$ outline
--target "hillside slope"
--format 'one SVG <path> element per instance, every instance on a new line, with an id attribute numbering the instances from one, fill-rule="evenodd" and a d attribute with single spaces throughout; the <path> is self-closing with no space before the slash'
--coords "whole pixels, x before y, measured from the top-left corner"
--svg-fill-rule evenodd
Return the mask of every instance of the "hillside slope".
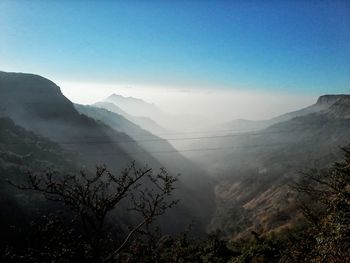
<path id="1" fill-rule="evenodd" d="M 58 86 L 49 80 L 33 74 L 11 73 L 0 72 L 0 96 L 2 99 L 1 112 L 6 116 L 10 117 L 17 124 L 40 135 L 48 138 L 58 143 L 64 148 L 75 152 L 80 158 L 82 163 L 91 168 L 98 164 L 106 163 L 113 169 L 121 169 L 135 158 L 127 155 L 126 150 L 114 143 L 102 143 L 105 141 L 112 141 L 111 138 L 122 140 L 131 139 L 124 134 L 117 133 L 105 125 L 78 113 L 71 102 L 63 96 Z M 112 156 L 105 155 L 106 152 L 112 152 L 116 154 L 117 158 Z"/>
<path id="2" fill-rule="evenodd" d="M 126 112 L 119 108 L 116 104 L 109 102 L 98 102 L 92 105 L 92 106 L 105 109 L 120 115 L 124 117 L 130 121 L 138 125 L 144 129 L 156 135 L 162 135 L 168 133 L 169 133 L 169 131 L 160 126 L 154 121 L 150 118 L 142 116 L 134 116 Z"/>
<path id="3" fill-rule="evenodd" d="M 0 72 L 0 96 L 2 100 L 0 114 L 10 118 L 18 125 L 42 137 L 47 138 L 58 145 L 63 149 L 74 154 L 79 166 L 93 171 L 96 165 L 106 164 L 110 170 L 116 173 L 129 165 L 134 159 L 139 167 L 147 165 L 157 170 L 163 166 L 173 174 L 181 173 L 192 179 L 190 175 L 194 170 L 182 170 L 182 163 L 177 167 L 168 168 L 166 163 L 162 163 L 148 152 L 144 147 L 137 143 L 129 143 L 134 140 L 124 132 L 129 129 L 140 128 L 123 118 L 123 122 L 116 122 L 116 117 L 111 124 L 115 126 L 112 128 L 101 120 L 101 118 L 94 119 L 78 112 L 70 101 L 64 97 L 58 86 L 49 80 L 39 76 L 30 74 Z M 193 219 L 197 219 L 199 228 L 204 227 L 211 206 L 197 214 L 195 210 L 201 202 L 198 194 L 193 194 L 195 184 L 191 182 L 191 188 L 187 180 L 181 180 L 176 191 L 177 195 L 183 202 L 178 208 L 172 210 L 162 221 L 169 230 L 180 231 Z M 170 223 L 173 217 L 177 218 L 176 223 Z M 127 122 L 130 127 L 126 127 Z"/>
<path id="4" fill-rule="evenodd" d="M 234 120 L 230 122 L 222 124 L 222 129 L 232 130 L 239 131 L 259 130 L 280 122 L 287 121 L 293 118 L 306 115 L 324 110 L 330 107 L 334 103 L 341 98 L 349 96 L 350 95 L 346 95 L 343 94 L 339 95 L 325 95 L 320 97 L 315 104 L 309 106 L 302 109 L 286 113 L 267 120 L 260 120 L 256 121 L 241 119 Z"/>
<path id="5" fill-rule="evenodd" d="M 288 226 L 298 221 L 298 214 L 293 199 L 293 195 L 288 186 L 291 182 L 299 177 L 301 171 L 307 171 L 314 168 L 321 169 L 329 166 L 341 156 L 340 146 L 346 146 L 350 141 L 350 96 L 336 96 L 335 99 L 327 102 L 327 106 L 319 111 L 278 123 L 258 132 L 242 134 L 237 138 L 223 138 L 220 145 L 233 145 L 232 149 L 225 151 L 212 161 L 216 168 L 216 173 L 221 175 L 220 180 L 216 187 L 217 210 L 212 222 L 212 230 L 219 229 L 225 232 L 227 236 L 237 237 L 247 234 L 252 230 L 260 232 L 274 231 Z M 319 101 L 330 98 L 322 96 Z"/>
<path id="6" fill-rule="evenodd" d="M 124 142 L 125 145 L 135 144 L 141 146 L 144 151 L 137 154 L 142 157 L 145 154 L 149 154 L 158 161 L 171 172 L 181 174 L 180 179 L 187 191 L 179 190 L 181 191 L 179 195 L 183 201 L 184 205 L 188 206 L 200 221 L 208 222 L 214 208 L 214 203 L 213 182 L 209 176 L 204 170 L 197 166 L 187 159 L 182 156 L 169 142 L 152 134 L 126 119 L 122 116 L 107 110 L 91 106 L 75 105 L 76 109 L 81 113 L 107 124 L 118 132 L 124 133 L 131 137 L 132 140 Z M 206 203 L 206 208 L 204 209 L 199 205 L 202 203 Z"/>
<path id="7" fill-rule="evenodd" d="M 14 226 L 26 227 L 34 220 L 57 209 L 57 205 L 47 202 L 41 196 L 29 191 L 20 191 L 9 184 L 7 180 L 20 184 L 23 183 L 25 177 L 28 171 L 45 172 L 49 170 L 53 170 L 60 173 L 73 172 L 78 172 L 78 168 L 74 155 L 64 150 L 57 144 L 47 139 L 37 135 L 17 125 L 9 118 L 0 117 L 0 229 L 2 236 L 0 243 L 0 248 L 10 245 L 6 241 L 12 240 L 16 240 L 16 235 L 22 235 Z"/>

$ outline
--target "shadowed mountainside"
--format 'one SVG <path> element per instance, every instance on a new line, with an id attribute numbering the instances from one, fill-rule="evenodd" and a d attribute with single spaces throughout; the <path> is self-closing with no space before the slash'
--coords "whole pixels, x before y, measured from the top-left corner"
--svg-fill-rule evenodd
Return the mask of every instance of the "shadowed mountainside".
<path id="1" fill-rule="evenodd" d="M 49 138 L 62 146 L 64 148 L 76 152 L 84 164 L 91 168 L 98 164 L 107 163 L 113 169 L 120 169 L 129 163 L 132 159 L 126 152 L 126 150 L 113 143 L 103 144 L 106 139 L 111 138 L 122 140 L 127 140 L 130 138 L 124 134 L 114 131 L 105 125 L 78 113 L 71 102 L 63 96 L 58 86 L 49 80 L 33 74 L 11 73 L 0 72 L 0 96 L 2 100 L 1 110 L 5 116 L 9 117 L 17 124 L 42 136 Z M 118 158 L 111 156 L 103 155 L 107 152 L 114 152 Z"/>
<path id="2" fill-rule="evenodd" d="M 78 172 L 78 168 L 76 165 L 76 160 L 74 155 L 64 150 L 57 144 L 17 125 L 15 125 L 13 121 L 8 118 L 0 117 L 0 216 L 0 230 L 2 234 L 2 238 L 0 241 L 0 247 L 4 246 L 8 240 L 19 240 L 21 236 L 21 231 L 12 226 L 27 227 L 31 221 L 39 218 L 44 214 L 48 214 L 58 209 L 62 209 L 62 207 L 49 203 L 39 195 L 36 195 L 31 192 L 25 192 L 19 191 L 10 185 L 7 180 L 14 182 L 22 182 L 27 171 L 43 171 L 54 170 L 60 173 L 73 172 Z"/>
<path id="3" fill-rule="evenodd" d="M 125 145 L 132 144 L 140 145 L 144 150 L 144 152 L 138 152 L 142 159 L 143 154 L 148 154 L 156 159 L 165 167 L 170 171 L 180 173 L 180 179 L 189 192 L 180 194 L 182 200 L 186 200 L 186 205 L 190 205 L 193 213 L 203 220 L 207 220 L 211 217 L 211 212 L 214 208 L 213 182 L 208 173 L 184 157 L 167 141 L 152 134 L 126 119 L 122 116 L 107 110 L 91 106 L 75 105 L 76 108 L 79 112 L 97 120 L 107 124 L 116 131 L 124 133 L 131 137 L 133 139 L 125 142 L 124 143 Z M 198 200 L 202 203 L 206 203 L 206 210 L 196 203 L 195 203 L 190 199 Z"/>
<path id="4" fill-rule="evenodd" d="M 96 165 L 106 164 L 110 170 L 118 172 L 127 166 L 134 160 L 141 167 L 146 164 L 155 169 L 167 166 L 152 156 L 141 146 L 137 143 L 122 143 L 134 140 L 121 129 L 116 129 L 121 123 L 113 122 L 114 129 L 100 120 L 96 120 L 78 112 L 70 101 L 63 96 L 58 86 L 43 77 L 31 74 L 0 72 L 0 95 L 2 102 L 0 111 L 2 115 L 10 118 L 18 125 L 56 143 L 62 148 L 74 155 L 79 167 L 85 166 L 89 170 L 93 170 Z M 202 201 L 197 198 L 199 194 L 192 194 L 196 184 L 186 185 L 186 181 L 181 178 L 175 196 L 182 199 L 183 203 L 166 216 L 163 222 L 167 229 L 175 231 L 181 230 L 193 219 L 200 221 L 198 225 L 202 230 L 211 212 L 211 206 L 196 215 L 195 210 Z M 188 171 L 175 168 L 169 173 L 183 173 L 182 177 L 191 178 L 193 170 Z M 132 127 L 139 127 L 123 118 L 123 127 L 127 130 L 126 123 Z M 169 219 L 176 216 L 177 221 L 170 223 Z M 207 192 L 212 189 L 206 188 Z"/>

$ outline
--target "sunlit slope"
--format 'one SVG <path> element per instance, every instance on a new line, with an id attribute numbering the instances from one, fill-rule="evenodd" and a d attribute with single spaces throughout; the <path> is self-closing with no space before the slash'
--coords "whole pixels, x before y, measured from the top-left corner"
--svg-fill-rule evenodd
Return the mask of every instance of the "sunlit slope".
<path id="1" fill-rule="evenodd" d="M 315 168 L 321 169 L 330 165 L 341 156 L 339 146 L 346 146 L 350 141 L 350 96 L 344 95 L 340 96 L 322 96 L 317 103 L 327 103 L 327 107 L 315 112 L 280 122 L 258 132 L 243 134 L 230 139 L 226 138 L 221 141 L 221 146 L 233 145 L 234 147 L 228 150 L 215 159 L 211 159 L 208 154 L 206 161 L 211 160 L 216 172 L 221 175 L 220 180 L 216 187 L 216 194 L 218 207 L 212 223 L 212 229 L 220 228 L 230 236 L 242 235 L 252 230 L 257 230 L 266 232 L 286 227 L 295 222 L 298 218 L 293 195 L 288 185 L 300 176 L 300 172 Z"/>

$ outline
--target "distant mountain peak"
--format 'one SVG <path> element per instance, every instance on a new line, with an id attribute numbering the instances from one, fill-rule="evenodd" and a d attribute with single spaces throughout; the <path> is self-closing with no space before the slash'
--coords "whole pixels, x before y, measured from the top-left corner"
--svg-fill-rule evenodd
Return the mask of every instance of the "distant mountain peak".
<path id="1" fill-rule="evenodd" d="M 153 105 L 150 103 L 146 102 L 143 100 L 142 99 L 129 96 L 127 97 L 117 94 L 114 93 L 112 94 L 104 100 L 107 101 L 113 101 L 117 100 L 120 101 L 124 101 L 135 102 L 148 104 Z"/>
<path id="2" fill-rule="evenodd" d="M 324 113 L 330 117 L 340 119 L 338 118 L 346 119 L 350 119 L 350 95 L 346 95 L 341 97 L 332 104 Z"/>
<path id="3" fill-rule="evenodd" d="M 319 97 L 317 101 L 316 105 L 329 105 L 329 106 L 333 104 L 339 100 L 341 99 L 350 98 L 350 95 L 342 94 L 337 94 L 335 95 L 324 95 Z"/>

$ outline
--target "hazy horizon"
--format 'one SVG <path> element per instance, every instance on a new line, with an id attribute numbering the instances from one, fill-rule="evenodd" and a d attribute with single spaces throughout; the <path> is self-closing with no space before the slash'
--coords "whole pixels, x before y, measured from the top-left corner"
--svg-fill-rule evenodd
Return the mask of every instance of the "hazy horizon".
<path id="1" fill-rule="evenodd" d="M 230 89 L 198 88 L 155 87 L 113 84 L 64 82 L 57 81 L 56 83 L 60 86 L 62 93 L 69 99 L 75 103 L 89 105 L 103 100 L 112 94 L 117 94 L 126 97 L 132 97 L 141 99 L 148 103 L 154 104 L 163 111 L 172 115 L 190 115 L 194 117 L 204 118 L 209 120 L 216 117 L 216 122 L 223 122 L 238 119 L 243 119 L 258 120 L 267 119 L 314 104 L 318 97 L 325 94 L 304 95 L 302 94 L 289 94 L 285 92 L 276 93 L 238 89 L 234 90 Z"/>
<path id="2" fill-rule="evenodd" d="M 240 118 L 254 120 L 267 119 L 313 104 L 319 96 L 326 94 L 348 93 L 350 85 L 350 33 L 348 29 L 350 5 L 343 1 L 303 2 L 285 2 L 263 3 L 193 1 L 180 3 L 157 1 L 143 2 L 89 2 L 75 1 L 71 2 L 19 1 L 0 1 L 0 33 L 2 37 L 0 45 L 0 70 L 39 74 L 57 83 L 65 95 L 75 103 L 90 104 L 101 100 L 113 93 L 142 99 L 173 115 L 183 115 L 218 123 Z"/>

